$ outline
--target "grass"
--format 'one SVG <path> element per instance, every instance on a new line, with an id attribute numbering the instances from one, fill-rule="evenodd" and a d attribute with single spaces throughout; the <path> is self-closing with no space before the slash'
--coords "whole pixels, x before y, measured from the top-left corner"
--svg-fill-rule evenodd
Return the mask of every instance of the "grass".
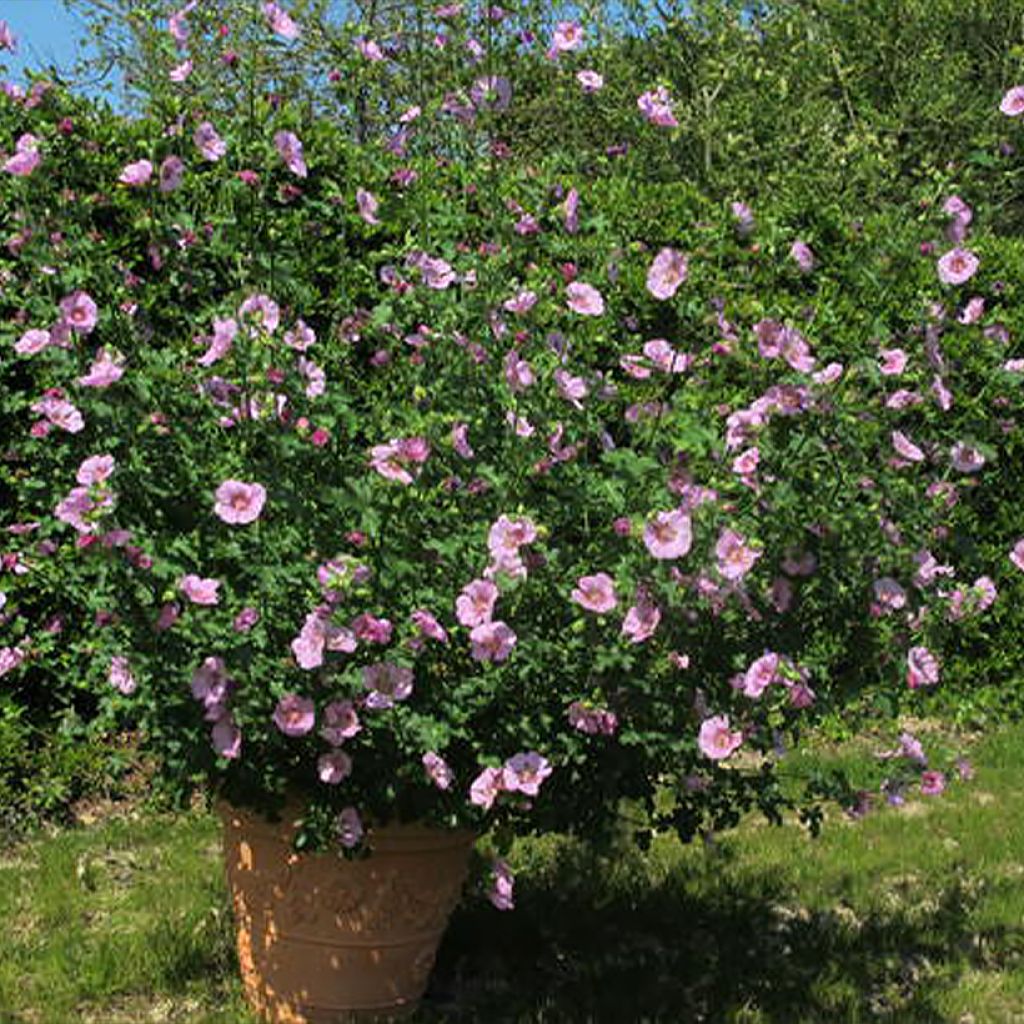
<path id="1" fill-rule="evenodd" d="M 990 736 L 973 751 L 979 776 L 941 799 L 913 802 L 899 812 L 886 809 L 857 824 L 835 819 L 815 841 L 794 827 L 775 829 L 752 822 L 710 844 L 687 847 L 661 836 L 646 855 L 631 851 L 606 859 L 565 838 L 520 843 L 512 858 L 520 873 L 516 912 L 501 914 L 477 898 L 468 898 L 452 920 L 419 1021 L 624 1022 L 652 1021 L 763 1024 L 887 1021 L 903 1024 L 1008 1024 L 1024 1020 L 1024 749 L 1024 727 L 1014 726 Z M 231 928 L 214 821 L 203 814 L 163 817 L 135 812 L 91 826 L 38 837 L 0 853 L 0 920 L 8 926 L 0 950 L 0 1024 L 141 1024 L 152 1021 L 198 1024 L 250 1024 L 235 975 Z"/>

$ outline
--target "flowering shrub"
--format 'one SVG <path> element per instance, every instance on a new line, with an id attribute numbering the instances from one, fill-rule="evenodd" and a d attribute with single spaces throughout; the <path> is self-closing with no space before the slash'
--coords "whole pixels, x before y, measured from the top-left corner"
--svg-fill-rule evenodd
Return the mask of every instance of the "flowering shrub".
<path id="1" fill-rule="evenodd" d="M 559 158 L 527 169 L 505 161 L 494 140 L 533 59 L 546 61 L 588 93 L 597 79 L 577 79 L 586 26 L 556 25 L 548 50 L 498 78 L 475 69 L 466 89 L 395 117 L 381 146 L 255 93 L 258 49 L 235 56 L 254 77 L 251 116 L 221 121 L 173 90 L 187 74 L 168 64 L 171 121 L 131 123 L 67 113 L 68 100 L 52 91 L 4 101 L 5 327 L 0 350 L 5 438 L 0 673 L 14 680 L 53 659 L 103 691 L 109 714 L 138 722 L 168 784 L 182 793 L 203 779 L 233 800 L 274 808 L 292 791 L 306 801 L 308 832 L 358 847 L 367 820 L 416 819 L 508 832 L 564 828 L 606 835 L 625 797 L 686 839 L 757 804 L 773 818 L 790 802 L 813 807 L 821 786 L 798 798 L 778 785 L 779 758 L 820 713 L 840 710 L 867 686 L 930 692 L 944 680 L 944 647 L 979 628 L 1024 564 L 1019 520 L 1005 516 L 972 543 L 1019 427 L 1023 362 L 1014 346 L 1013 269 L 1021 260 L 975 224 L 967 198 L 898 224 L 886 215 L 850 228 L 821 216 L 806 234 L 750 203 L 723 203 L 647 178 L 641 162 L 601 176 L 567 175 Z M 633 100 L 641 138 L 675 130 L 671 94 L 658 85 Z M 256 46 L 290 46 L 303 26 L 270 3 L 244 37 Z M 167 27 L 175 60 L 190 47 L 188 4 Z M 928 794 L 943 788 L 937 771 L 904 754 Z M 373 40 L 359 38 L 346 61 L 378 63 Z M 495 902 L 511 904 L 508 869 L 498 864 Z M 434 13 L 467 46 L 460 13 Z"/>

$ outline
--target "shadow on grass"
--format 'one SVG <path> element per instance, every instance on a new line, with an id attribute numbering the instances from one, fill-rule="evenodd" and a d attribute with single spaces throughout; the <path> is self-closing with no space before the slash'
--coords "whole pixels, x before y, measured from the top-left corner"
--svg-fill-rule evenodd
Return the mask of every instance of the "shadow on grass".
<path id="1" fill-rule="evenodd" d="M 889 1020 L 907 1024 L 931 1024 L 946 1019 L 935 1001 L 967 967 L 979 963 L 979 948 L 1021 948 L 1024 932 L 976 935 L 968 925 L 976 895 L 952 878 L 941 892 L 924 895 L 910 887 L 901 893 L 898 886 L 880 909 L 861 919 L 843 903 L 824 911 L 801 908 L 796 887 L 785 876 L 736 871 L 722 852 L 703 864 L 678 866 L 652 886 L 638 858 L 602 862 L 576 847 L 561 852 L 544 878 L 521 888 L 514 913 L 499 913 L 483 902 L 467 902 L 452 919 L 419 1020 L 537 1022 L 757 1022 L 763 1024 L 834 1021 Z"/>

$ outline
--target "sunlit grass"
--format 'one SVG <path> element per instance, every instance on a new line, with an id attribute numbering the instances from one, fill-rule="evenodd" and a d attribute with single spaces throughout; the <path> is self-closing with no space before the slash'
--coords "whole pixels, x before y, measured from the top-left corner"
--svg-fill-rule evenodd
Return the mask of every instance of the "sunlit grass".
<path id="1" fill-rule="evenodd" d="M 750 822 L 731 834 L 685 848 L 668 837 L 658 837 L 648 855 L 627 851 L 603 859 L 565 838 L 521 843 L 511 857 L 520 874 L 516 912 L 502 914 L 470 895 L 453 919 L 421 1017 L 422 1021 L 687 1021 L 789 1024 L 826 1021 L 961 1022 L 1003 1024 L 1024 1012 L 1024 795 L 1024 727 L 993 734 L 974 751 L 979 776 L 938 799 L 912 801 L 903 811 L 885 809 L 856 824 L 834 816 L 816 841 L 794 826 L 777 829 Z M 7 925 L 0 951 L 0 1024 L 60 1024 L 165 1021 L 216 1024 L 250 1024 L 236 979 L 231 929 L 214 819 L 202 814 L 169 817 L 144 814 L 35 838 L 0 855 L 0 919 Z"/>

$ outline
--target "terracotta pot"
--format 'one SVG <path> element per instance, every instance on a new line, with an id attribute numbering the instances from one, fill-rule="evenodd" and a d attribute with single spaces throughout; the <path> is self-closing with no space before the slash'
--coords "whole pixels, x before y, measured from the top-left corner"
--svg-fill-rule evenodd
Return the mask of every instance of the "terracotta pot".
<path id="1" fill-rule="evenodd" d="M 398 1020 L 413 1013 L 425 989 L 443 931 L 463 886 L 474 835 L 466 831 L 448 831 L 417 826 L 391 826 L 368 831 L 370 857 L 350 862 L 335 853 L 297 853 L 292 849 L 293 814 L 274 824 L 252 812 L 220 804 L 227 874 L 236 914 L 239 959 L 246 996 L 251 1006 L 271 1024 L 338 1024 L 342 1022 Z"/>

